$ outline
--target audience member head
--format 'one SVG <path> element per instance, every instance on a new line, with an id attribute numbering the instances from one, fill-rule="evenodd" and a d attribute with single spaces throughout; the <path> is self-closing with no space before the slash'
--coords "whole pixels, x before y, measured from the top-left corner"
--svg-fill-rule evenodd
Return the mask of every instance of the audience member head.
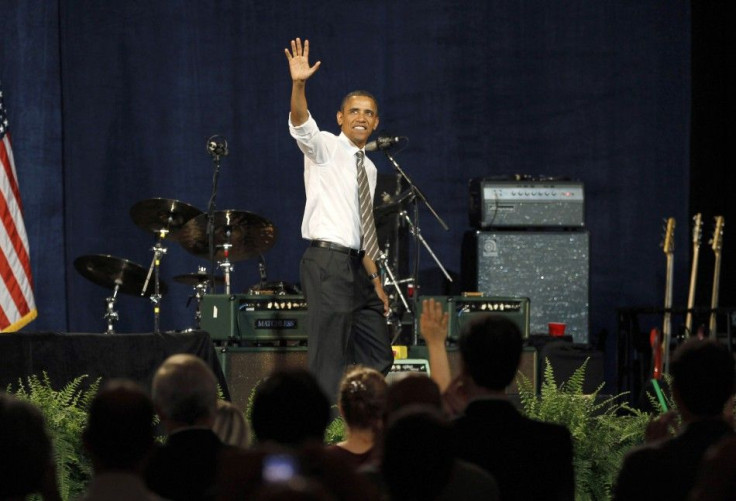
<path id="1" fill-rule="evenodd" d="M 217 392 L 217 380 L 211 369 L 199 358 L 190 354 L 176 354 L 165 360 L 154 375 L 153 382 L 153 399 L 158 413 L 169 432 L 184 427 L 196 425 L 211 426 L 216 412 Z"/>
<path id="2" fill-rule="evenodd" d="M 243 448 L 249 447 L 249 437 L 248 426 L 244 416 L 243 412 L 230 402 L 222 400 L 218 400 L 217 405 L 217 409 L 213 426 L 213 430 L 218 436 L 223 443 Z"/>
<path id="3" fill-rule="evenodd" d="M 391 499 L 412 500 L 422 501 L 435 498 L 450 480 L 454 459 L 451 443 L 451 429 L 438 408 L 424 405 L 409 405 L 395 413 L 389 420 L 384 436 L 382 468 L 382 475 L 387 486 Z"/>
<path id="4" fill-rule="evenodd" d="M 322 440 L 330 418 L 330 402 L 312 374 L 303 369 L 283 369 L 274 372 L 257 386 L 252 406 L 252 425 L 254 433 L 259 442 L 273 441 L 279 444 L 297 446 L 308 440 Z"/>
<path id="5" fill-rule="evenodd" d="M 462 362 L 462 369 L 465 375 L 470 377 L 473 383 L 485 389 L 495 391 L 502 391 L 512 383 L 517 372 L 521 357 L 523 342 L 521 331 L 510 319 L 499 315 L 489 314 L 475 318 L 463 328 L 458 341 Z"/>
<path id="6" fill-rule="evenodd" d="M 387 415 L 391 415 L 397 411 L 409 405 L 426 405 L 438 409 L 442 409 L 442 402 L 440 390 L 436 382 L 426 375 L 418 373 L 409 373 L 395 381 L 389 386 L 387 394 L 386 411 Z"/>
<path id="7" fill-rule="evenodd" d="M 722 415 L 726 403 L 733 394 L 735 373 L 734 359 L 726 346 L 715 340 L 703 340 L 692 338 L 679 347 L 674 353 L 670 369 L 672 377 L 673 395 L 678 406 L 684 413 L 683 417 L 688 417 L 687 413 L 693 417 L 717 417 Z"/>
<path id="8" fill-rule="evenodd" d="M 356 367 L 348 372 L 343 378 L 340 385 L 338 399 L 338 407 L 348 427 L 355 429 L 375 429 L 383 419 L 386 401 L 387 385 L 385 378 L 381 373 L 373 369 L 365 367 Z"/>
<path id="9" fill-rule="evenodd" d="M 153 447 L 154 441 L 153 421 L 154 411 L 152 401 L 140 386 L 129 380 L 113 380 L 105 385 L 92 401 L 88 415 L 88 421 L 83 436 L 85 446 L 90 453 L 96 470 L 136 470 Z"/>
<path id="10" fill-rule="evenodd" d="M 0 455 L 3 459 L 0 471 L 0 499 L 24 499 L 26 495 L 42 490 L 44 476 L 52 464 L 52 444 L 46 430 L 44 418 L 40 410 L 30 403 L 19 399 L 9 394 L 0 392 Z"/>

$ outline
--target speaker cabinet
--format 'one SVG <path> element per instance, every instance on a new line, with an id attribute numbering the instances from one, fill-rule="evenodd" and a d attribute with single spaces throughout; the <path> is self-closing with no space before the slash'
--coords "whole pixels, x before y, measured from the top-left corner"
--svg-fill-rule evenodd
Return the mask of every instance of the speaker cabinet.
<path id="1" fill-rule="evenodd" d="M 533 388 L 537 388 L 538 382 L 538 357 L 537 350 L 533 347 L 527 347 L 523 349 L 518 371 L 528 379 Z M 451 373 L 453 377 L 460 373 L 461 367 L 461 356 L 459 350 L 452 346 L 448 348 L 448 357 Z M 409 356 L 413 359 L 429 359 L 428 351 L 426 346 L 417 345 L 409 347 Z M 506 394 L 518 394 L 519 392 L 517 383 L 515 378 L 511 385 L 506 390 Z"/>
<path id="2" fill-rule="evenodd" d="M 306 347 L 242 347 L 222 346 L 215 349 L 227 383 L 232 403 L 242 410 L 246 409 L 250 395 L 259 382 L 275 370 L 287 368 L 308 368 L 307 351 Z M 519 369 L 535 386 L 537 383 L 537 351 L 532 348 L 524 348 Z M 449 347 L 448 353 L 452 374 L 457 375 L 460 369 L 460 353 L 455 347 Z M 426 346 L 410 346 L 409 351 L 409 359 L 419 359 L 423 362 L 429 359 Z M 408 368 L 402 364 L 402 359 L 397 359 L 390 379 L 398 376 L 402 373 L 419 371 L 426 373 L 426 369 L 414 367 Z M 506 393 L 518 393 L 515 381 Z"/>
<path id="3" fill-rule="evenodd" d="M 549 322 L 566 322 L 566 334 L 571 335 L 576 343 L 587 343 L 589 326 L 589 233 L 585 230 L 574 231 L 475 231 L 466 233 L 463 244 L 462 261 L 463 286 L 466 291 L 479 291 L 488 296 L 511 297 L 528 297 L 530 301 L 530 330 L 532 334 L 547 333 Z"/>
<path id="4" fill-rule="evenodd" d="M 236 405 L 242 410 L 246 408 L 250 394 L 257 384 L 275 370 L 289 368 L 307 368 L 307 349 L 302 347 L 286 348 L 254 347 L 230 347 L 225 346 L 217 348 L 218 356 L 227 383 L 232 403 Z"/>

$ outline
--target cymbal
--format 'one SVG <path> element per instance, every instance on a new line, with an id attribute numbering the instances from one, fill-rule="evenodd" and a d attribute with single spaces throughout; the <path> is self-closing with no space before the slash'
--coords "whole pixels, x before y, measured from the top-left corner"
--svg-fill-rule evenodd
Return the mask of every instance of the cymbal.
<path id="1" fill-rule="evenodd" d="M 173 280 L 179 283 L 186 284 L 186 285 L 195 286 L 209 282 L 210 277 L 208 274 L 198 273 L 190 273 L 188 274 L 184 274 L 173 277 Z M 220 285 L 224 284 L 224 277 L 220 276 L 215 276 L 214 279 L 215 285 Z"/>
<path id="2" fill-rule="evenodd" d="M 202 211 L 186 203 L 176 200 L 161 198 L 152 198 L 136 203 L 130 210 L 130 214 L 135 224 L 144 230 L 152 232 L 158 236 L 163 229 L 165 232 L 164 238 L 175 239 L 176 232 L 187 222 L 198 215 L 202 214 Z"/>
<path id="3" fill-rule="evenodd" d="M 231 243 L 228 258 L 230 262 L 253 258 L 269 250 L 275 243 L 277 232 L 272 222 L 251 212 L 234 210 L 226 210 L 214 212 L 214 232 L 215 258 L 221 261 L 224 257 L 223 243 Z M 189 252 L 199 257 L 209 258 L 209 242 L 207 232 L 208 214 L 203 213 L 188 221 L 176 235 L 176 240 Z"/>
<path id="4" fill-rule="evenodd" d="M 409 189 L 394 197 L 388 197 L 390 201 L 374 207 L 374 218 L 377 218 L 386 216 L 402 210 L 404 202 L 413 200 L 414 196 L 413 190 Z"/>
<path id="5" fill-rule="evenodd" d="M 119 284 L 119 292 L 134 295 L 140 295 L 147 275 L 147 270 L 141 266 L 129 260 L 109 255 L 100 254 L 80 256 L 74 262 L 74 266 L 80 274 L 94 283 L 106 288 L 113 289 Z M 154 293 L 155 284 L 152 276 L 149 281 L 145 295 L 149 295 Z M 159 292 L 164 295 L 167 290 L 166 284 L 159 280 Z"/>

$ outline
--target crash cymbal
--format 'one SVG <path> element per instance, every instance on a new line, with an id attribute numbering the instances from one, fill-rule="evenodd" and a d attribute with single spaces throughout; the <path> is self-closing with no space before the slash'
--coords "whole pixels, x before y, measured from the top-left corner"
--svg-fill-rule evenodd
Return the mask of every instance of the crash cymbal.
<path id="1" fill-rule="evenodd" d="M 221 261 L 224 257 L 223 244 L 228 243 L 232 245 L 229 251 L 228 259 L 232 262 L 256 257 L 270 249 L 275 243 L 277 232 L 272 222 L 251 212 L 234 210 L 226 210 L 214 212 L 214 232 L 215 258 Z M 187 251 L 199 257 L 209 258 L 209 244 L 207 230 L 208 215 L 204 213 L 188 221 L 177 234 L 176 239 Z"/>
<path id="2" fill-rule="evenodd" d="M 196 273 L 190 273 L 173 277 L 173 280 L 179 283 L 186 284 L 186 285 L 195 286 L 208 282 L 210 278 L 208 274 Z M 224 285 L 224 277 L 220 276 L 215 276 L 214 279 L 215 285 Z"/>
<path id="3" fill-rule="evenodd" d="M 134 295 L 140 295 L 147 276 L 147 270 L 141 266 L 129 260 L 109 255 L 97 254 L 99 255 L 87 255 L 79 257 L 74 261 L 74 266 L 80 274 L 94 283 L 106 288 L 113 289 L 119 284 L 119 292 Z M 153 294 L 155 285 L 152 277 L 149 281 L 145 295 Z M 159 292 L 164 295 L 167 289 L 166 284 L 159 280 Z"/>
<path id="4" fill-rule="evenodd" d="M 152 198 L 136 203 L 130 210 L 131 217 L 136 225 L 145 230 L 159 235 L 163 229 L 165 232 L 164 238 L 174 239 L 178 230 L 186 223 L 193 218 L 201 214 L 202 211 L 186 203 L 176 200 L 161 198 Z"/>

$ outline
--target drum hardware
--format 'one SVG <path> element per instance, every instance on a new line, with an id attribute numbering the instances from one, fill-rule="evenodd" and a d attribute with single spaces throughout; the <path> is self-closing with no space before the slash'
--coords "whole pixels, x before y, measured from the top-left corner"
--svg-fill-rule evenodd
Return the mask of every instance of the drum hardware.
<path id="1" fill-rule="evenodd" d="M 80 256 L 74 262 L 75 268 L 81 275 L 94 283 L 103 287 L 113 289 L 113 294 L 106 298 L 106 309 L 104 317 L 107 325 L 106 334 L 115 334 L 114 325 L 119 319 L 119 313 L 114 309 L 118 293 L 123 293 L 138 296 L 141 289 L 153 294 L 150 284 L 143 289 L 146 273 L 143 267 L 129 260 L 109 255 L 99 254 Z M 167 289 L 165 282 L 159 282 L 160 293 L 165 293 Z"/>
<path id="2" fill-rule="evenodd" d="M 400 299 L 406 310 L 410 310 L 409 305 L 400 288 L 388 260 L 388 255 L 382 251 L 381 251 L 378 258 L 378 263 L 380 263 L 381 269 L 385 272 L 384 283 L 384 287 L 388 286 L 393 287 Z"/>
<path id="3" fill-rule="evenodd" d="M 160 263 L 167 250 L 162 244 L 163 240 L 167 238 L 175 239 L 177 232 L 192 218 L 203 213 L 199 210 L 180 201 L 161 198 L 155 198 L 142 201 L 133 206 L 130 211 L 133 221 L 141 228 L 157 235 L 157 241 L 151 249 L 153 256 L 146 278 L 141 289 L 140 295 L 145 296 L 152 274 L 154 278 L 154 292 L 149 296 L 154 308 L 154 332 L 159 334 L 160 304 L 162 296 L 160 290 Z"/>
<path id="4" fill-rule="evenodd" d="M 381 210 L 389 211 L 397 208 L 402 209 L 399 213 L 399 219 L 405 221 L 415 241 L 414 245 L 415 255 L 413 261 L 413 266 L 411 282 L 416 292 L 419 288 L 418 278 L 419 272 L 420 243 L 424 246 L 449 282 L 453 281 L 451 277 L 421 234 L 418 222 L 418 213 L 419 201 L 423 202 L 426 207 L 432 214 L 444 230 L 448 232 L 449 228 L 442 218 L 436 212 L 420 189 L 415 185 L 388 150 L 384 148 L 383 152 L 396 171 L 399 186 L 403 180 L 408 185 L 408 189 L 399 195 L 397 200 L 381 206 Z M 418 345 L 418 321 L 416 303 L 418 294 L 414 293 L 414 300 L 415 304 L 413 309 L 406 308 L 414 316 L 413 343 Z M 401 207 L 405 202 L 412 205 L 413 218 L 409 217 L 408 212 Z M 400 292 L 397 281 L 393 280 L 395 289 L 401 298 L 404 299 Z"/>
<path id="5" fill-rule="evenodd" d="M 192 299 L 196 300 L 195 321 L 195 329 L 199 330 L 201 326 L 201 302 L 210 287 L 210 276 L 207 272 L 205 267 L 199 265 L 197 273 L 193 273 L 175 276 L 173 281 L 194 287 L 194 294 L 187 299 L 186 307 L 189 307 Z M 224 278 L 220 276 L 214 276 L 214 283 L 221 286 L 224 282 Z"/>

